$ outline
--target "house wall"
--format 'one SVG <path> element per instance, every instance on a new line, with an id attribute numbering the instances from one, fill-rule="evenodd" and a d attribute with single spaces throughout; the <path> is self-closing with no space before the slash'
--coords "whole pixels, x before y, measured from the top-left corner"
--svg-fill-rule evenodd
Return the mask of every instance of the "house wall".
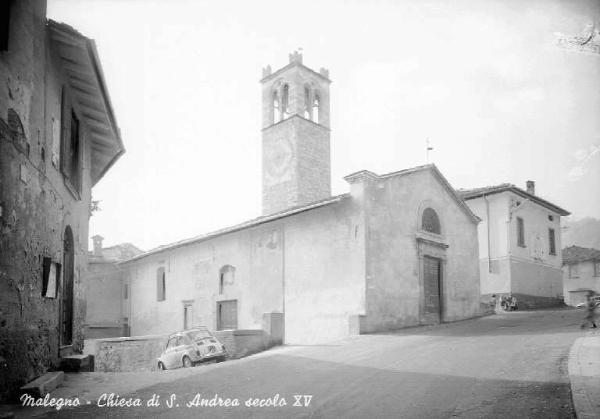
<path id="1" fill-rule="evenodd" d="M 562 256 L 560 216 L 552 211 L 512 193 L 508 193 L 511 204 L 511 213 L 509 229 L 509 240 L 511 260 L 511 292 L 515 293 L 529 295 L 534 297 L 561 298 L 563 293 L 562 278 Z M 524 221 L 525 239 L 525 247 L 519 246 L 517 242 L 517 217 L 521 217 Z M 549 228 L 554 228 L 556 255 L 549 254 Z M 554 221 L 548 220 L 551 215 Z M 515 207 L 516 202 L 522 203 Z"/>
<path id="2" fill-rule="evenodd" d="M 85 323 L 86 327 L 86 339 L 104 338 L 113 337 L 124 336 L 123 323 L 123 315 L 122 308 L 124 300 L 124 293 L 121 270 L 116 263 L 104 261 L 105 262 L 90 262 L 86 278 L 86 286 L 87 306 Z"/>
<path id="3" fill-rule="evenodd" d="M 70 225 L 74 236 L 74 301 L 73 350 L 81 349 L 83 342 L 83 322 L 85 310 L 85 296 L 82 278 L 87 262 L 88 225 L 90 202 L 90 152 L 86 127 L 81 123 L 82 167 L 82 184 L 80 197 L 76 198 L 66 186 L 61 172 L 52 161 L 53 119 L 61 120 L 61 88 L 65 80 L 56 55 L 51 48 L 46 34 L 45 1 L 12 1 L 8 51 L 0 52 L 0 356 L 6 360 L 8 367 L 0 373 L 0 401 L 13 396 L 18 387 L 43 373 L 59 360 L 59 310 L 60 294 L 54 299 L 42 297 L 42 262 L 44 257 L 50 257 L 55 262 L 63 263 L 63 240 L 66 227 Z"/>
<path id="4" fill-rule="evenodd" d="M 586 297 L 586 293 L 575 293 L 569 292 L 580 289 L 588 289 L 600 294 L 600 276 L 595 276 L 594 266 L 594 262 L 590 261 L 586 261 L 577 263 L 580 272 L 574 277 L 572 279 L 569 275 L 569 264 L 562 267 L 563 279 L 563 292 L 566 304 L 573 306 L 585 301 Z"/>
<path id="5" fill-rule="evenodd" d="M 504 194 L 497 194 L 466 201 L 470 208 L 481 220 L 478 226 L 480 284 L 482 295 L 510 293 L 510 275 L 511 271 L 509 253 L 508 220 L 509 197 Z"/>
<path id="6" fill-rule="evenodd" d="M 443 320 L 449 321 L 467 318 L 479 314 L 479 277 L 477 229 L 476 223 L 461 209 L 441 183 L 428 171 L 420 171 L 408 175 L 392 177 L 385 180 L 369 183 L 365 189 L 367 222 L 367 310 L 366 325 L 367 331 L 385 330 L 426 323 L 423 313 L 424 296 L 417 238 L 421 225 L 421 211 L 427 207 L 433 208 L 438 214 L 442 227 L 442 236 L 434 238 L 448 245 L 443 252 L 444 263 L 442 283 L 443 287 L 442 294 Z"/>
<path id="7" fill-rule="evenodd" d="M 481 281 L 481 295 L 516 293 L 523 294 L 522 298 L 539 297 L 556 299 L 562 297 L 562 284 L 560 267 L 562 263 L 560 215 L 511 192 L 504 192 L 466 201 L 472 211 L 483 220 L 478 227 Z M 525 238 L 525 247 L 518 246 L 517 217 L 522 218 L 524 222 Z M 555 230 L 555 256 L 549 253 L 549 227 Z M 489 212 L 489 241 L 488 245 L 488 210 Z M 554 220 L 550 221 L 548 216 L 552 216 Z"/>

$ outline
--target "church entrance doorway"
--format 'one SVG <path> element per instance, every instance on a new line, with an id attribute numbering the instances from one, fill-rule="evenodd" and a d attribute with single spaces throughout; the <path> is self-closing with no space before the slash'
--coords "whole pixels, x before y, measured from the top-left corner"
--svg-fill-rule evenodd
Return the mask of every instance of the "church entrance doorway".
<path id="1" fill-rule="evenodd" d="M 423 257 L 423 273 L 424 297 L 424 310 L 425 318 L 428 323 L 440 323 L 442 319 L 441 310 L 441 271 L 442 264 L 440 259 L 427 256 Z"/>

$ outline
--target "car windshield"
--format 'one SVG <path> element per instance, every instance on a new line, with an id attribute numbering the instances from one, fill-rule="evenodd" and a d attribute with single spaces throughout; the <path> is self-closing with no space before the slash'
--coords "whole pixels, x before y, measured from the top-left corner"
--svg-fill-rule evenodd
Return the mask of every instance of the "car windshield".
<path id="1" fill-rule="evenodd" d="M 188 332 L 188 334 L 187 335 L 195 341 L 197 341 L 206 338 L 212 337 L 212 335 L 206 330 L 197 330 L 199 331 L 194 331 Z"/>

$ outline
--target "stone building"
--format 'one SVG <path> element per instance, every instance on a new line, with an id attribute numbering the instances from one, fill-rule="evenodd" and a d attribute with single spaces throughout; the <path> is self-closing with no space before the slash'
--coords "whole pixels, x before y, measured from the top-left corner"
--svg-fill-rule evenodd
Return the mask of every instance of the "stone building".
<path id="1" fill-rule="evenodd" d="M 129 336 L 128 318 L 125 314 L 129 292 L 128 284 L 122 284 L 122 276 L 119 262 L 133 257 L 143 252 L 129 242 L 107 247 L 102 246 L 103 237 L 96 235 L 92 237 L 94 249 L 89 256 L 89 262 L 87 274 L 85 280 L 87 303 L 85 323 L 85 338 L 87 339 Z"/>
<path id="2" fill-rule="evenodd" d="M 591 248 L 587 248 L 576 246 L 569 246 L 563 250 L 563 283 L 565 302 L 568 305 L 575 306 L 578 304 L 586 302 L 588 292 L 592 291 L 600 295 L 600 250 Z"/>
<path id="3" fill-rule="evenodd" d="M 567 211 L 535 194 L 535 182 L 527 181 L 526 191 L 511 184 L 507 184 L 459 191 L 471 209 L 482 221 L 478 227 L 481 286 L 482 295 L 512 295 L 516 297 L 520 306 L 536 307 L 559 304 L 563 297 L 560 217 L 570 215 Z"/>
<path id="4" fill-rule="evenodd" d="M 124 151 L 108 95 L 94 42 L 67 25 L 46 20 L 46 2 L 41 0 L 2 1 L 0 10 L 0 191 L 0 400 L 11 397 L 19 386 L 57 365 L 60 356 L 81 350 L 85 301 L 83 275 L 87 268 L 87 242 L 92 188 Z"/>
<path id="5" fill-rule="evenodd" d="M 350 335 L 468 318 L 480 314 L 479 269 L 477 251 L 477 218 L 434 165 L 426 165 L 383 175 L 362 171 L 345 176 L 351 192 L 330 197 L 330 176 L 329 75 L 327 70 L 314 71 L 303 64 L 301 54 L 291 54 L 289 64 L 272 73 L 268 66 L 263 72 L 262 86 L 263 108 L 263 216 L 219 231 L 157 248 L 121 263 L 124 283 L 128 285 L 129 322 L 132 335 L 162 334 L 199 324 L 215 329 L 262 329 L 270 332 L 278 318 L 283 318 L 285 343 L 314 343 L 334 340 Z"/>

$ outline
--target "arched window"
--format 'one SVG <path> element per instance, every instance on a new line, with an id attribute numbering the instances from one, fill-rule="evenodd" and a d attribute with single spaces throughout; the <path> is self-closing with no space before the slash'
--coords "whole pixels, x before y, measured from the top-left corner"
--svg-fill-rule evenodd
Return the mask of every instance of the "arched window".
<path id="1" fill-rule="evenodd" d="M 225 288 L 234 284 L 235 276 L 235 267 L 229 265 L 225 265 L 220 269 L 219 274 L 219 294 L 223 294 Z"/>
<path id="2" fill-rule="evenodd" d="M 307 119 L 311 119 L 311 107 L 310 92 L 309 88 L 305 85 L 304 92 L 304 117 Z"/>
<path id="3" fill-rule="evenodd" d="M 273 123 L 278 123 L 281 119 L 281 112 L 279 98 L 277 91 L 273 92 Z"/>
<path id="4" fill-rule="evenodd" d="M 427 208 L 423 211 L 422 220 L 422 229 L 428 232 L 437 234 L 441 234 L 441 227 L 439 219 L 437 213 L 431 208 Z"/>
<path id="5" fill-rule="evenodd" d="M 319 113 L 320 109 L 320 98 L 318 94 L 315 94 L 315 95 L 312 108 L 312 120 L 317 123 L 319 123 L 319 119 L 320 115 Z"/>
<path id="6" fill-rule="evenodd" d="M 282 119 L 287 119 L 289 116 L 289 85 L 285 84 L 283 87 L 282 98 Z"/>

